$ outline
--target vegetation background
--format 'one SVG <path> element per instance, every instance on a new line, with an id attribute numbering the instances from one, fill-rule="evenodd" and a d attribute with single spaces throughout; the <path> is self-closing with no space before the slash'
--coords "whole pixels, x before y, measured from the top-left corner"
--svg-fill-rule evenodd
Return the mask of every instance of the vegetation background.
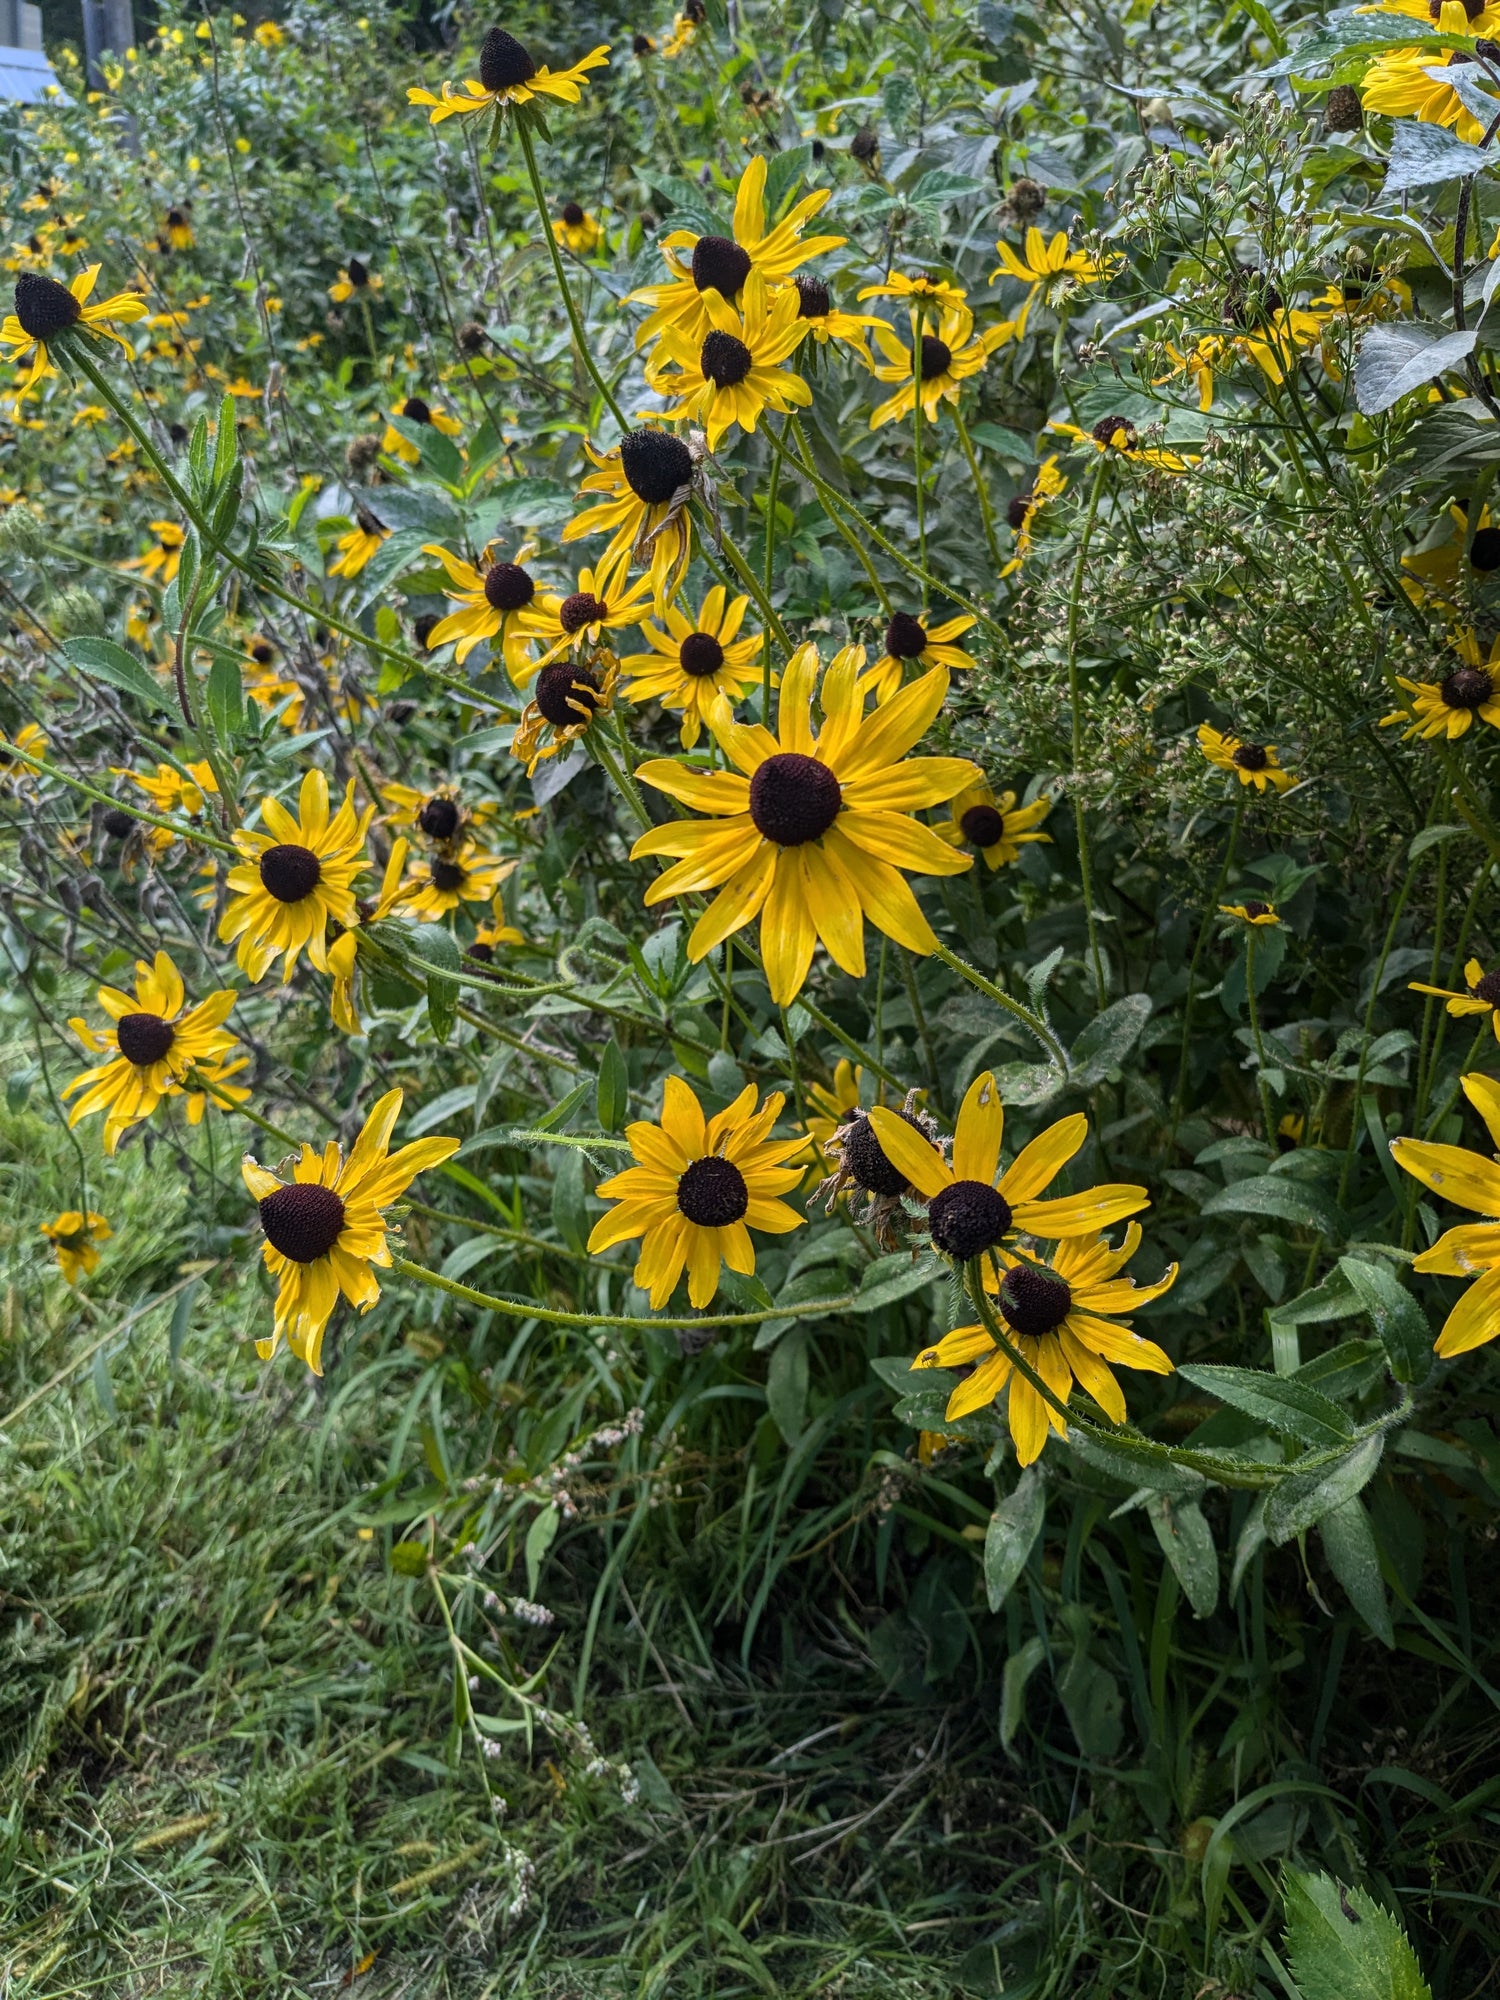
<path id="1" fill-rule="evenodd" d="M 892 264 L 953 273 L 989 318 L 1017 310 L 991 249 L 1038 221 L 1125 259 L 1109 288 L 1051 287 L 965 404 L 989 526 L 955 431 L 939 432 L 922 514 L 909 445 L 868 429 L 869 378 L 829 373 L 809 422 L 819 471 L 944 577 L 1004 609 L 942 724 L 950 746 L 1029 798 L 1068 774 L 1043 847 L 996 876 L 944 883 L 930 907 L 983 971 L 1048 1000 L 1103 1167 L 1153 1187 L 1152 1253 L 1183 1268 L 1148 1329 L 1184 1364 L 1271 1367 L 1362 1424 L 1393 1402 L 1392 1372 L 1422 1400 L 1353 1487 L 1268 1541 L 1260 1497 L 1186 1476 L 1144 1488 L 1051 1442 L 1042 1480 L 903 1376 L 950 1300 L 927 1264 L 855 1312 L 706 1342 L 517 1326 L 402 1286 L 331 1341 L 323 1379 L 254 1358 L 269 1306 L 227 1142 L 152 1128 L 86 1174 L 114 1234 L 87 1284 L 63 1285 L 37 1225 L 77 1203 L 81 1155 L 55 1104 L 109 940 L 79 909 L 77 812 L 6 780 L 0 1242 L 0 1985 L 8 1995 L 713 1996 L 1379 1996 L 1465 2000 L 1491 1990 L 1500 1943 L 1498 1376 L 1490 1350 L 1427 1370 L 1452 1285 L 1408 1275 L 1430 1212 L 1387 1159 L 1394 1132 L 1475 1137 L 1457 1098 L 1468 1028 L 1407 989 L 1495 954 L 1493 743 L 1407 744 L 1378 726 L 1402 673 L 1432 678 L 1459 624 L 1492 638 L 1499 608 L 1472 551 L 1497 453 L 1466 384 L 1359 409 L 1353 355 L 1371 309 L 1447 325 L 1457 185 L 1416 181 L 1419 226 L 1381 206 L 1388 128 L 1338 129 L 1325 110 L 1339 49 L 1267 81 L 1317 11 L 1281 5 L 715 4 L 667 58 L 682 20 L 527 0 L 505 22 L 559 65 L 606 41 L 613 61 L 541 148 L 548 199 L 598 216 L 605 244 L 571 265 L 598 366 L 622 380 L 632 357 L 621 295 L 659 277 L 662 227 L 709 225 L 753 153 L 835 196 L 843 301 Z M 493 392 L 508 452 L 502 518 L 556 546 L 600 407 L 562 315 L 515 154 L 435 141 L 405 87 L 461 75 L 488 15 L 299 1 L 209 69 L 191 10 L 168 5 L 97 104 L 56 47 L 73 104 L 0 121 L 5 236 L 23 269 L 39 183 L 118 275 L 149 266 L 192 329 L 143 356 L 162 410 L 188 425 L 230 391 L 269 521 L 312 487 L 299 555 L 316 578 L 364 479 L 345 449 L 420 385 L 459 400 L 477 438 Z M 626 1026 L 589 1001 L 537 1009 L 546 1048 L 488 1052 L 386 994 L 386 1042 L 351 1056 L 305 991 L 258 1020 L 283 1118 L 316 1089 L 341 1109 L 388 1063 L 430 1130 L 501 1133 L 482 1170 L 505 1206 L 483 1272 L 491 1288 L 604 1315 L 608 1280 L 587 1267 L 594 1164 L 513 1134 L 592 1125 L 612 1047 L 644 1104 L 678 1065 L 723 1099 L 743 1077 L 830 1082 L 842 1049 L 791 1010 L 734 1047 L 625 859 L 603 773 L 586 763 L 516 838 L 529 866 L 518 918 L 545 968 L 594 919 L 641 947 Z M 127 629 L 160 495 L 103 423 L 69 416 L 82 388 L 36 415 L 5 401 L 6 731 L 76 695 L 54 644 Z M 992 1062 L 1025 1108 L 1036 1050 L 939 965 L 899 974 L 818 989 L 851 1038 L 940 1103 Z M 761 439 L 744 441 L 723 505 L 787 623 L 830 646 L 885 622 L 810 481 L 776 483 Z M 448 768 L 455 705 L 374 663 L 350 664 L 384 766 L 417 775 Z M 1179 1377 L 1131 1402 L 1153 1437 L 1247 1453 L 1297 1444 Z M 747 1309 L 830 1296 L 874 1253 L 831 1225 L 813 1257 L 765 1259 Z M 463 1631 L 513 1690 L 473 1755 L 461 1656 L 424 1571 L 436 1551 L 461 1580 Z M 1283 800 L 1241 786 L 1197 753 L 1203 721 L 1273 743 L 1306 784 Z M 441 604 L 440 577 L 383 570 L 356 613 L 385 644 Z M 73 739 L 101 770 L 154 742 L 95 692 Z M 1129 464 L 1102 506 L 1089 433 L 1126 422 L 1174 465 Z M 453 768 L 518 811 L 532 795 L 500 745 L 476 736 Z M 1001 578 L 1046 456 L 1083 434 L 1017 573 Z M 1285 920 L 1253 961 L 1215 907 L 1262 896 Z M 463 1233 L 412 1217 L 408 1236 L 455 1280 L 478 1268 Z M 385 280 L 369 312 L 328 299 L 355 254 Z M 1093 816 L 1097 910 L 1081 888 L 1072 799 Z M 246 750 L 287 777 L 304 738 L 260 733 Z M 452 467 L 434 450 L 412 486 L 449 505 Z M 164 211 L 187 203 L 193 246 L 161 252 Z M 1300 356 L 1281 372 L 1254 345 L 1272 322 Z M 486 331 L 478 386 L 457 336 L 470 319 Z M 1070 734 L 1069 685 L 1083 662 L 1086 731 Z M 1201 405 L 1188 354 L 1219 371 Z"/>

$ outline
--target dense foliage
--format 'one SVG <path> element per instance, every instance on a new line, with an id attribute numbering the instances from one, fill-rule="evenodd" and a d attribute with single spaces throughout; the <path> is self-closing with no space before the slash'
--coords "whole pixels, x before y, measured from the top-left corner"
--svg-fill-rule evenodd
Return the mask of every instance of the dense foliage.
<path id="1" fill-rule="evenodd" d="M 19 1991 L 691 1992 L 1469 1996 L 1495 1959 L 1497 1383 L 1500 1318 L 1500 540 L 1493 343 L 1500 10 L 1408 0 L 1299 23 L 1295 6 L 1089 12 L 692 3 L 668 22 L 527 4 L 421 57 L 399 12 L 304 3 L 261 25 L 164 6 L 154 39 L 3 125 L 0 178 L 15 289 L 0 414 L 6 1218 L 4 1224 L 4 1962 Z"/>

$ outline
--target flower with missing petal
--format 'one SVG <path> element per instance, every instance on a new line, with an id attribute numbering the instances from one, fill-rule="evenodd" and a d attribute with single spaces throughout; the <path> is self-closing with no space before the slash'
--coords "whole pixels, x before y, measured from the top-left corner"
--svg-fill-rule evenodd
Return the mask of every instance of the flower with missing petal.
<path id="1" fill-rule="evenodd" d="M 1463 664 L 1436 683 L 1419 683 L 1397 675 L 1398 684 L 1410 698 L 1410 709 L 1399 709 L 1380 719 L 1382 728 L 1408 722 L 1402 738 L 1445 739 L 1451 743 L 1466 734 L 1476 719 L 1500 728 L 1500 634 L 1492 643 L 1487 657 L 1482 657 L 1474 633 L 1470 630 L 1459 633 L 1453 643 Z"/>
<path id="2" fill-rule="evenodd" d="M 145 553 L 120 563 L 121 569 L 139 571 L 150 580 L 165 585 L 175 579 L 179 570 L 185 533 L 182 527 L 170 520 L 158 520 L 148 523 L 156 541 Z"/>
<path id="3" fill-rule="evenodd" d="M 1154 1285 L 1140 1286 L 1118 1275 L 1140 1245 L 1141 1229 L 1132 1221 L 1119 1248 L 1112 1248 L 1103 1234 L 1060 1241 L 1046 1265 L 1003 1249 L 996 1251 L 997 1270 L 986 1275 L 985 1290 L 994 1296 L 997 1320 L 1006 1338 L 1061 1403 L 1068 1403 L 1075 1380 L 1115 1424 L 1126 1421 L 1126 1403 L 1110 1364 L 1167 1375 L 1175 1366 L 1163 1349 L 1138 1335 L 1118 1318 L 1163 1295 L 1176 1279 L 1175 1263 Z M 1066 1437 L 1067 1422 L 1020 1373 L 984 1325 L 957 1328 L 916 1358 L 912 1370 L 965 1368 L 967 1372 L 950 1396 L 944 1417 L 952 1423 L 991 1403 L 1009 1387 L 1006 1418 L 1020 1465 L 1028 1466 L 1040 1455 L 1050 1430 Z"/>
<path id="4" fill-rule="evenodd" d="M 1272 904 L 1256 899 L 1249 899 L 1240 905 L 1218 905 L 1219 913 L 1231 917 L 1252 928 L 1266 928 L 1281 924 L 1281 918 Z"/>
<path id="5" fill-rule="evenodd" d="M 919 350 L 914 339 L 905 342 L 889 327 L 876 327 L 875 342 L 887 358 L 872 371 L 881 382 L 898 385 L 894 393 L 871 413 L 871 430 L 913 414 L 919 381 L 923 415 L 928 424 L 935 423 L 943 401 L 957 406 L 961 384 L 981 371 L 993 353 L 1016 334 L 1013 322 L 1002 322 L 974 336 L 972 316 L 966 307 L 959 312 L 947 311 L 933 323 L 924 317 Z"/>
<path id="6" fill-rule="evenodd" d="M 953 642 L 976 623 L 974 615 L 960 614 L 930 625 L 914 614 L 896 610 L 887 623 L 884 635 L 885 653 L 863 677 L 862 685 L 874 687 L 877 700 L 883 702 L 900 690 L 908 666 L 929 669 L 938 665 L 951 672 L 971 669 L 974 663 L 971 657 Z"/>
<path id="7" fill-rule="evenodd" d="M 480 642 L 495 642 L 515 685 L 524 686 L 534 668 L 530 650 L 542 627 L 536 581 L 525 566 L 536 549 L 530 542 L 518 549 L 513 560 L 499 561 L 492 558 L 493 543 L 486 548 L 477 567 L 438 544 L 423 545 L 423 551 L 439 561 L 455 587 L 446 593 L 455 608 L 428 629 L 425 643 L 428 651 L 455 641 L 455 661 L 461 665 Z"/>
<path id="8" fill-rule="evenodd" d="M 263 798 L 261 811 L 267 834 L 237 830 L 233 840 L 244 859 L 228 872 L 230 899 L 219 926 L 220 939 L 238 941 L 237 960 L 250 979 L 257 982 L 280 954 L 284 976 L 289 979 L 303 950 L 317 970 L 328 971 L 327 934 L 330 922 L 349 927 L 357 921 L 354 882 L 365 867 L 364 844 L 375 806 L 355 814 L 352 780 L 337 812 L 330 818 L 328 783 L 320 769 L 307 771 L 300 786 L 299 818 L 274 798 Z"/>
<path id="9" fill-rule="evenodd" d="M 525 764 L 530 777 L 542 761 L 557 754 L 590 730 L 598 717 L 611 713 L 620 665 L 612 651 L 598 647 L 585 662 L 554 658 L 538 672 L 512 742 L 512 755 Z"/>
<path id="10" fill-rule="evenodd" d="M 555 72 L 543 65 L 539 67 L 526 47 L 506 30 L 496 25 L 486 34 L 478 55 L 479 76 L 456 86 L 445 80 L 439 95 L 418 87 L 408 88 L 408 102 L 429 107 L 432 126 L 454 116 L 470 116 L 506 106 L 520 108 L 541 97 L 568 104 L 578 103 L 590 71 L 607 64 L 609 45 L 599 45 L 569 68 Z"/>
<path id="11" fill-rule="evenodd" d="M 366 299 L 384 289 L 380 275 L 371 271 L 367 263 L 357 257 L 351 256 L 346 267 L 341 268 L 336 282 L 328 288 L 328 296 L 333 303 L 341 304 L 356 299 Z"/>
<path id="12" fill-rule="evenodd" d="M 329 567 L 328 575 L 353 578 L 365 568 L 387 538 L 389 531 L 377 517 L 362 505 L 355 508 L 355 525 L 337 537 L 335 544 L 338 553 L 337 558 Z"/>
<path id="13" fill-rule="evenodd" d="M 596 470 L 583 479 L 579 495 L 603 495 L 565 525 L 561 539 L 565 543 L 607 532 L 611 538 L 597 565 L 603 571 L 631 561 L 650 575 L 658 616 L 680 584 L 693 548 L 688 505 L 695 467 L 694 453 L 686 442 L 660 427 L 646 426 L 627 432 L 616 448 L 600 454 L 587 439 L 583 449 Z"/>
<path id="14" fill-rule="evenodd" d="M 81 1092 L 69 1115 L 70 1128 L 98 1111 L 106 1113 L 103 1137 L 105 1153 L 112 1155 L 129 1127 L 151 1116 L 163 1098 L 181 1094 L 192 1071 L 199 1065 L 213 1065 L 238 1046 L 235 1036 L 223 1027 L 236 1002 L 236 992 L 226 989 L 209 994 L 200 1004 L 185 1010 L 185 988 L 175 963 L 165 951 L 158 951 L 152 965 L 137 961 L 134 997 L 107 985 L 97 989 L 97 1001 L 112 1024 L 99 1031 L 77 1016 L 68 1024 L 88 1052 L 106 1059 L 77 1077 L 60 1093 L 65 1100 Z"/>
<path id="15" fill-rule="evenodd" d="M 1059 231 L 1048 241 L 1034 224 L 1026 230 L 1023 258 L 1002 240 L 995 246 L 1001 262 L 990 275 L 990 283 L 1006 275 L 1030 287 L 1015 321 L 1016 339 L 1023 337 L 1030 312 L 1038 301 L 1054 309 L 1063 303 L 1075 288 L 1083 288 L 1104 282 L 1123 267 L 1124 257 L 1109 254 L 1097 260 L 1084 250 L 1070 251 L 1066 231 Z"/>
<path id="16" fill-rule="evenodd" d="M 449 437 L 456 437 L 462 434 L 462 424 L 456 417 L 422 396 L 407 396 L 388 413 L 388 417 L 408 424 L 428 427 Z M 381 450 L 412 466 L 420 464 L 422 456 L 420 447 L 388 421 L 381 440 Z"/>
<path id="17" fill-rule="evenodd" d="M 685 1267 L 691 1306 L 706 1308 L 717 1292 L 722 1263 L 745 1276 L 755 1272 L 755 1253 L 749 1230 L 782 1235 L 805 1221 L 780 1198 L 797 1185 L 803 1170 L 786 1163 L 806 1145 L 803 1134 L 776 1141 L 769 1136 L 784 1106 L 784 1095 L 774 1092 L 757 1108 L 757 1089 L 750 1083 L 728 1107 L 708 1119 L 688 1083 L 670 1073 L 664 1080 L 660 1123 L 634 1122 L 625 1131 L 635 1164 L 598 1184 L 597 1194 L 616 1205 L 593 1226 L 587 1249 L 593 1254 L 634 1238 L 643 1239 L 633 1282 L 649 1295 L 653 1310 L 666 1305 Z"/>
<path id="18" fill-rule="evenodd" d="M 1057 455 L 1050 454 L 1040 462 L 1033 484 L 1029 488 L 1013 496 L 1007 507 L 1007 523 L 1015 535 L 1013 555 L 1000 571 L 1002 578 L 1015 574 L 1031 551 L 1033 523 L 1038 512 L 1067 488 L 1067 478 L 1058 468 Z"/>
<path id="19" fill-rule="evenodd" d="M 373 1109 L 347 1158 L 333 1139 L 319 1152 L 305 1142 L 288 1184 L 246 1155 L 241 1168 L 245 1185 L 257 1202 L 264 1237 L 263 1262 L 279 1285 L 271 1337 L 256 1342 L 262 1360 L 272 1359 L 283 1339 L 314 1374 L 321 1374 L 321 1350 L 327 1323 L 340 1296 L 363 1312 L 378 1301 L 381 1291 L 373 1269 L 391 1265 L 384 1210 L 400 1196 L 418 1174 L 450 1158 L 462 1143 L 457 1138 L 422 1138 L 391 1154 L 388 1145 L 404 1099 L 399 1088 L 383 1096 Z"/>
<path id="20" fill-rule="evenodd" d="M 7 359 L 15 365 L 30 353 L 34 356 L 29 373 L 16 392 L 19 399 L 38 383 L 51 366 L 50 346 L 65 347 L 70 336 L 93 335 L 112 339 L 130 355 L 134 351 L 112 322 L 129 323 L 147 316 L 147 302 L 136 293 L 124 293 L 90 304 L 101 266 L 95 263 L 76 275 L 65 285 L 36 271 L 22 271 L 14 289 L 14 311 L 0 323 L 0 346 L 10 350 Z"/>
<path id="21" fill-rule="evenodd" d="M 758 917 L 763 961 L 773 1001 L 789 1005 L 805 983 L 819 939 L 842 970 L 858 978 L 865 974 L 865 917 L 907 949 L 926 955 L 938 943 L 901 871 L 950 876 L 971 867 L 913 815 L 946 800 L 980 775 L 968 759 L 908 756 L 941 707 L 949 685 L 946 669 L 934 668 L 868 716 L 857 681 L 862 649 L 846 648 L 835 657 L 822 684 L 823 727 L 814 734 L 810 710 L 819 672 L 818 649 L 809 643 L 793 655 L 780 688 L 777 736 L 762 725 L 736 724 L 726 706 L 715 706 L 706 719 L 732 770 L 705 771 L 671 759 L 651 760 L 636 771 L 639 780 L 709 817 L 653 827 L 636 841 L 631 855 L 678 857 L 645 893 L 649 908 L 682 894 L 717 891 L 689 937 L 688 954 L 694 962 Z"/>
<path id="22" fill-rule="evenodd" d="M 1497 1041 L 1500 1041 L 1500 970 L 1486 972 L 1478 958 L 1471 958 L 1464 967 L 1466 988 L 1462 993 L 1421 982 L 1408 982 L 1409 989 L 1447 1001 L 1446 1011 L 1452 1017 L 1481 1017 L 1488 1012 Z"/>

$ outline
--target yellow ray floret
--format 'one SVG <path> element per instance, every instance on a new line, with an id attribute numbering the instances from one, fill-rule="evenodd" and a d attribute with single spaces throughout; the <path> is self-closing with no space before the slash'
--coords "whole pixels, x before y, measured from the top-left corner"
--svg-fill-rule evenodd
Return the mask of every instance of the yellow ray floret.
<path id="1" fill-rule="evenodd" d="M 251 980 L 259 980 L 279 954 L 288 979 L 303 951 L 318 970 L 327 971 L 327 932 L 330 921 L 350 928 L 357 920 L 353 883 L 365 866 L 364 843 L 375 806 L 355 814 L 352 780 L 337 812 L 330 818 L 328 786 L 322 771 L 313 769 L 301 781 L 298 818 L 275 799 L 262 800 L 262 818 L 268 833 L 237 831 L 233 841 L 245 859 L 228 872 L 230 899 L 218 929 L 221 940 L 238 940 L 237 960 Z"/>
<path id="2" fill-rule="evenodd" d="M 137 961 L 134 996 L 107 985 L 97 989 L 97 1002 L 112 1024 L 98 1031 L 77 1016 L 68 1025 L 88 1051 L 107 1059 L 79 1075 L 61 1092 L 64 1100 L 81 1092 L 69 1115 L 70 1127 L 99 1111 L 105 1112 L 104 1149 L 112 1155 L 128 1127 L 150 1116 L 164 1097 L 179 1095 L 198 1064 L 213 1070 L 238 1042 L 223 1026 L 235 1004 L 236 994 L 227 988 L 211 994 L 196 1006 L 185 1010 L 185 988 L 178 969 L 166 951 L 159 951 L 151 965 Z"/>

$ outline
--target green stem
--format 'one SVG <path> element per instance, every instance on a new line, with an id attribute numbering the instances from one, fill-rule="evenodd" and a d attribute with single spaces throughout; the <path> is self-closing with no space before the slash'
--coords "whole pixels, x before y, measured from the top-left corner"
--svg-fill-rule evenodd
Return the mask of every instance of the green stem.
<path id="1" fill-rule="evenodd" d="M 1257 1064 L 1257 1087 L 1266 1138 L 1274 1149 L 1276 1142 L 1276 1132 L 1268 1085 L 1265 1078 L 1266 1058 L 1261 1033 L 1254 979 L 1254 963 L 1257 929 L 1253 924 L 1246 927 L 1246 974 L 1247 1002 L 1252 1038 Z"/>
<path id="2" fill-rule="evenodd" d="M 864 545 L 836 508 L 826 507 L 825 512 L 860 563 L 887 620 L 893 615 L 893 607 L 884 584 L 874 566 Z M 817 477 L 812 471 L 810 451 L 798 417 L 789 412 L 789 425 L 797 447 L 797 463 L 817 491 Z M 783 447 L 778 443 L 773 447 L 779 452 Z"/>
<path id="3" fill-rule="evenodd" d="M 925 573 L 927 564 L 922 438 L 922 312 L 920 304 L 914 304 L 912 310 L 913 346 L 912 350 L 914 463 L 919 561 Z M 928 609 L 927 586 L 924 581 L 922 605 L 924 620 Z"/>
<path id="4" fill-rule="evenodd" d="M 1081 879 L 1097 1004 L 1103 1009 L 1105 985 L 1094 907 L 1085 810 L 1080 788 L 1083 740 L 1083 719 L 1079 681 L 1077 640 L 1085 566 L 1108 468 L 1108 452 L 1101 452 L 1093 481 L 1075 563 L 1069 599 L 1065 639 L 1071 719 L 1071 764 L 1074 813 Z"/>
<path id="5" fill-rule="evenodd" d="M 513 121 L 520 140 L 543 239 L 548 251 L 577 352 L 603 401 L 623 431 L 630 427 L 612 391 L 595 362 L 571 293 L 539 177 L 529 123 L 523 115 Z"/>
<path id="6" fill-rule="evenodd" d="M 745 589 L 755 603 L 765 624 L 788 660 L 794 650 L 793 644 L 759 579 L 733 540 L 712 516 L 704 503 L 699 499 L 693 503 L 699 514 L 701 528 L 712 532 L 715 544 L 728 561 Z"/>
<path id="7" fill-rule="evenodd" d="M 986 485 L 982 477 L 974 448 L 960 408 L 954 404 L 954 416 L 959 438 L 967 460 L 982 519 L 989 551 L 997 578 L 1004 565 L 996 534 L 993 513 Z"/>
<path id="8" fill-rule="evenodd" d="M 0 755 L 20 763 L 37 772 L 56 779 L 89 798 L 111 809 L 122 811 L 141 822 L 165 830 L 184 841 L 191 841 L 238 859 L 243 858 L 232 844 L 202 832 L 194 827 L 187 827 L 118 799 L 44 759 L 33 756 L 11 743 L 6 743 Z"/>
<path id="9" fill-rule="evenodd" d="M 955 972 L 1023 1024 L 1042 1044 L 1051 1060 L 1065 1076 L 1068 1069 L 1067 1053 L 1044 1019 L 993 983 L 939 941 L 936 945 L 936 955 Z"/>
<path id="10" fill-rule="evenodd" d="M 942 1092 L 936 1055 L 917 986 L 913 958 L 909 949 L 901 945 L 900 950 L 905 983 L 912 1012 L 923 1050 L 929 1089 L 935 1108 L 942 1109 Z"/>
<path id="11" fill-rule="evenodd" d="M 1241 787 L 1241 795 L 1236 807 L 1217 879 L 1201 921 L 1190 966 L 1184 1004 L 1182 1043 L 1177 1081 L 1174 1093 L 1168 1139 L 1169 1148 L 1174 1144 L 1183 1106 L 1190 1058 L 1190 1035 L 1196 996 L 1196 983 L 1199 964 L 1214 922 L 1232 862 L 1245 811 L 1245 790 Z"/>

